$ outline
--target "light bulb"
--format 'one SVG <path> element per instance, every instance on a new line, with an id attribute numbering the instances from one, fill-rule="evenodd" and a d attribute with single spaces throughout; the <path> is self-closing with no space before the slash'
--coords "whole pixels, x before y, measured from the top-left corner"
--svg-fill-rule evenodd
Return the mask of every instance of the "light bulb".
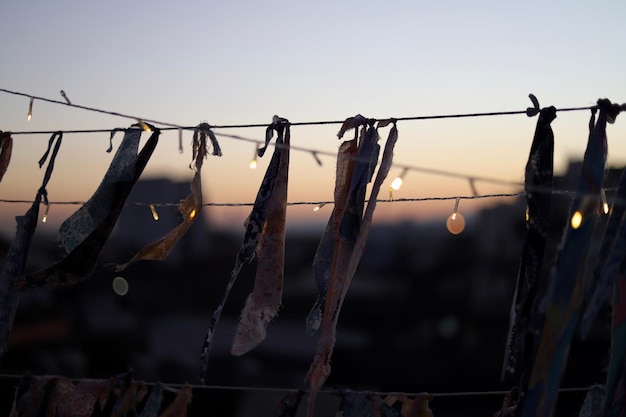
<path id="1" fill-rule="evenodd" d="M 123 296 L 127 294 L 129 290 L 129 285 L 127 281 L 122 277 L 118 277 L 113 278 L 112 285 L 113 289 L 116 294 L 120 296 Z"/>
<path id="2" fill-rule="evenodd" d="M 320 210 L 326 203 L 322 203 L 320 204 L 319 204 L 313 208 L 313 211 L 316 212 Z"/>
<path id="3" fill-rule="evenodd" d="M 50 206 L 50 204 L 46 204 L 44 213 L 42 219 L 42 223 L 46 223 L 47 222 L 48 214 Z"/>
<path id="4" fill-rule="evenodd" d="M 580 211 L 576 211 L 572 216 L 570 224 L 573 229 L 578 229 L 581 225 L 583 220 L 583 216 L 581 212 Z"/>
<path id="5" fill-rule="evenodd" d="M 250 169 L 256 169 L 257 165 L 257 161 L 256 158 L 252 160 L 251 161 L 249 165 Z"/>
<path id="6" fill-rule="evenodd" d="M 600 194 L 601 196 L 602 205 L 602 209 L 604 214 L 608 214 L 609 212 L 609 206 L 607 201 L 605 189 L 603 187 Z"/>
<path id="7" fill-rule="evenodd" d="M 30 99 L 28 112 L 27 116 L 27 120 L 30 121 L 32 118 L 32 113 L 34 98 L 31 97 Z"/>
<path id="8" fill-rule="evenodd" d="M 403 183 L 403 179 L 401 177 L 397 177 L 392 181 L 391 186 L 392 189 L 397 191 L 398 190 L 399 190 Z"/>
<path id="9" fill-rule="evenodd" d="M 465 220 L 463 215 L 457 212 L 450 214 L 446 222 L 447 230 L 451 233 L 455 235 L 460 234 L 464 230 L 465 226 Z"/>
<path id="10" fill-rule="evenodd" d="M 154 205 L 152 204 L 149 205 L 152 215 L 153 219 L 156 221 L 160 220 L 159 219 L 159 216 Z"/>
<path id="11" fill-rule="evenodd" d="M 194 209 L 190 212 L 189 217 L 190 221 L 191 220 L 195 218 L 196 214 L 196 210 Z"/>
<path id="12" fill-rule="evenodd" d="M 458 208 L 460 203 L 460 199 L 461 198 L 457 197 L 455 203 L 454 209 L 452 214 L 448 218 L 446 222 L 446 226 L 449 232 L 456 235 L 461 233 L 465 227 L 465 220 L 463 216 L 458 212 Z"/>

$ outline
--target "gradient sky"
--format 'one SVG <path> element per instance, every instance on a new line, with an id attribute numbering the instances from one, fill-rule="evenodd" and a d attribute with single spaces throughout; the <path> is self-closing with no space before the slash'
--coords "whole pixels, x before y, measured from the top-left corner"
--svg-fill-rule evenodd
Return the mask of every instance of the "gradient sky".
<path id="1" fill-rule="evenodd" d="M 514 2 L 490 1 L 263 1 L 180 1 L 34 2 L 0 0 L 0 88 L 61 100 L 60 89 L 75 103 L 187 126 L 205 121 L 211 124 L 269 123 L 275 113 L 294 122 L 344 119 L 357 113 L 375 118 L 517 110 L 529 107 L 528 93 L 536 94 L 542 106 L 571 107 L 590 106 L 603 96 L 617 102 L 626 102 L 626 55 L 621 47 L 626 10 L 625 1 L 536 1 Z M 395 163 L 521 182 L 536 121 L 523 115 L 464 119 L 400 122 Z M 74 134 L 65 137 L 48 190 L 50 201 L 89 199 L 110 163 L 107 134 Z M 251 143 L 222 138 L 223 158 L 209 157 L 203 169 L 204 202 L 252 202 L 270 156 L 261 159 L 255 171 L 247 167 L 256 146 Z M 28 98 L 0 93 L 0 131 L 81 129 L 127 127 L 134 121 L 35 100 L 32 121 L 27 121 Z M 36 164 L 47 146 L 48 135 L 15 135 L 13 160 L 0 186 L 0 199 L 33 199 L 43 176 Z M 289 201 L 331 200 L 334 183 L 334 159 L 323 155 L 321 168 L 309 153 L 292 152 Z M 165 132 L 143 176 L 191 180 L 191 132 L 184 134 L 185 152 L 179 155 L 177 132 Z M 589 112 L 560 113 L 552 125 L 555 132 L 555 166 L 562 171 L 570 158 L 582 158 L 586 142 Z M 467 181 L 410 171 L 395 198 L 436 197 L 472 195 Z M 452 211 L 454 202 L 380 203 L 375 219 L 442 220 Z M 334 153 L 338 146 L 338 125 L 292 127 L 292 145 Z M 609 164 L 619 166 L 626 164 L 626 121 L 618 119 L 609 129 Z M 0 203 L 0 231 L 13 231 L 13 216 L 23 214 L 29 205 Z M 250 209 L 210 209 L 214 221 L 238 224 L 244 220 Z M 289 221 L 328 219 L 329 207 L 313 214 L 311 206 L 289 208 Z M 479 194 L 515 192 L 521 188 L 476 182 Z M 264 130 L 247 128 L 215 131 L 262 140 Z M 468 212 L 496 201 L 462 202 L 460 210 Z M 69 215 L 53 205 L 50 228 Z M 402 170 L 392 169 L 389 182 Z"/>

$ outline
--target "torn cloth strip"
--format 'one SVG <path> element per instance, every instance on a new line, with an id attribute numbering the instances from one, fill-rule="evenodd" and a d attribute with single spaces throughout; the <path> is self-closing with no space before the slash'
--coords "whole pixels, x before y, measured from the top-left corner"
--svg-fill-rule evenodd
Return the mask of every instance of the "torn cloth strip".
<path id="1" fill-rule="evenodd" d="M 530 378 L 528 391 L 522 399 L 522 416 L 549 416 L 553 413 L 562 375 L 566 364 L 570 345 L 579 316 L 583 287 L 582 273 L 598 212 L 607 151 L 606 123 L 612 108 L 610 101 L 603 99 L 598 101 L 599 114 L 598 119 L 589 137 L 577 190 L 570 212 L 547 296 L 547 304 L 544 322 L 538 349 Z"/>
<path id="2" fill-rule="evenodd" d="M 597 263 L 590 280 L 585 287 L 585 298 L 586 306 L 581 325 L 581 335 L 585 338 L 588 334 L 594 319 L 609 296 L 621 264 L 626 254 L 626 222 L 625 218 L 626 208 L 626 169 L 622 174 L 614 200 L 616 202 L 613 206 L 603 237 Z"/>
<path id="3" fill-rule="evenodd" d="M 208 375 L 208 361 L 215 330 L 225 303 L 243 265 L 250 262 L 254 259 L 259 241 L 263 232 L 267 211 L 274 188 L 280 165 L 281 155 L 281 146 L 276 146 L 265 174 L 256 196 L 253 208 L 247 222 L 245 232 L 240 249 L 237 255 L 235 264 L 223 295 L 214 313 L 202 347 L 201 356 L 200 373 L 199 378 L 206 383 Z M 289 135 L 289 125 L 287 120 L 274 115 L 273 123 L 266 128 L 266 147 L 275 130 L 277 134 L 276 145 L 282 145 L 285 137 Z M 265 151 L 265 147 L 258 150 L 258 155 L 262 156 Z"/>
<path id="4" fill-rule="evenodd" d="M 314 334 L 319 328 L 322 321 L 322 311 L 325 301 L 329 278 L 331 272 L 334 248 L 333 226 L 336 219 L 341 219 L 345 208 L 357 153 L 357 141 L 345 141 L 340 145 L 337 156 L 334 196 L 334 207 L 315 254 L 313 262 L 313 272 L 318 292 L 318 295 L 313 307 L 306 320 L 308 334 Z"/>
<path id="5" fill-rule="evenodd" d="M 302 399 L 306 391 L 300 390 L 294 390 L 282 397 L 277 406 L 275 414 L 275 417 L 295 417 Z"/>
<path id="6" fill-rule="evenodd" d="M 69 247 L 74 247 L 61 261 L 45 269 L 20 277 L 17 288 L 22 291 L 39 287 L 45 285 L 72 285 L 85 279 L 92 273 L 95 268 L 102 249 L 105 245 L 131 191 L 147 164 L 158 142 L 160 131 L 155 129 L 137 156 L 135 146 L 124 147 L 123 155 L 118 153 L 124 162 L 128 159 L 127 152 L 132 155 L 133 164 L 120 164 L 116 157 L 113 161 L 105 178 L 113 176 L 120 179 L 99 187 L 87 204 L 92 204 L 97 201 L 105 205 L 108 209 L 103 217 L 97 216 L 97 223 L 93 222 L 94 217 L 85 217 L 90 211 L 89 206 L 76 217 L 71 217 L 64 223 L 72 239 L 65 242 L 72 242 Z M 139 140 L 135 133 L 135 128 L 126 132 L 125 138 L 134 143 Z M 82 223 L 79 219 L 90 218 L 89 223 Z M 73 246 L 74 242 L 78 242 L 77 246 Z M 85 231 L 89 232 L 86 236 Z"/>
<path id="7" fill-rule="evenodd" d="M 101 225 L 117 203 L 113 197 L 118 184 L 131 182 L 135 176 L 135 167 L 142 129 L 138 127 L 132 127 L 126 130 L 124 137 L 103 179 L 92 197 L 67 219 L 63 223 L 59 229 L 59 239 L 66 252 L 70 252 L 75 248 L 90 234 Z"/>
<path id="8" fill-rule="evenodd" d="M 535 335 L 529 327 L 537 292 L 543 286 L 540 282 L 543 261 L 549 227 L 551 193 L 546 190 L 551 190 L 553 181 L 554 135 L 550 124 L 556 117 L 556 107 L 550 106 L 540 111 L 526 167 L 525 178 L 525 188 L 527 208 L 526 233 L 517 277 L 517 281 L 510 313 L 509 328 L 501 377 L 505 379 L 513 376 L 517 385 L 525 385 L 521 380 L 521 374 L 532 367 L 532 351 Z"/>
<path id="9" fill-rule="evenodd" d="M 53 170 L 56 157 L 62 141 L 62 133 L 54 133 L 50 139 L 48 150 L 40 162 L 41 167 L 50 151 L 52 143 L 56 140 L 47 166 L 41 186 L 37 192 L 34 202 L 24 216 L 16 217 L 17 226 L 15 236 L 6 256 L 4 266 L 0 274 L 0 363 L 6 350 L 9 334 L 17 307 L 18 297 L 16 290 L 18 278 L 24 274 L 31 244 L 36 230 L 39 213 L 39 207 L 43 197 L 44 203 L 48 204 L 46 187 L 50 179 Z"/>
<path id="10" fill-rule="evenodd" d="M 11 136 L 9 132 L 4 132 L 0 131 L 0 181 L 2 181 L 3 177 L 7 170 L 10 162 L 12 151 L 13 142 Z"/>
<path id="11" fill-rule="evenodd" d="M 287 126 L 283 143 L 276 145 L 276 152 L 280 152 L 280 161 L 271 196 L 267 208 L 266 217 L 256 251 L 258 260 L 253 290 L 247 298 L 236 329 L 231 353 L 238 356 L 247 353 L 265 339 L 267 325 L 277 314 L 282 302 L 285 254 L 285 233 L 287 206 L 287 196 L 290 154 L 290 134 Z"/>
<path id="12" fill-rule="evenodd" d="M 606 390 L 603 407 L 603 416 L 610 417 L 622 417 L 626 416 L 626 311 L 626 262 L 622 261 L 618 277 L 614 282 L 613 307 L 613 312 L 611 342 L 609 363 L 607 373 Z"/>
<path id="13" fill-rule="evenodd" d="M 210 129 L 204 127 L 205 123 L 195 128 L 193 139 L 193 155 L 194 159 L 193 166 L 195 173 L 191 183 L 191 192 L 181 203 L 179 208 L 183 221 L 162 238 L 145 246 L 130 260 L 123 264 L 115 266 L 116 271 L 121 271 L 133 263 L 142 260 L 156 260 L 161 261 L 166 259 L 172 249 L 191 227 L 202 208 L 202 195 L 201 172 L 203 162 L 207 155 L 207 136 Z M 221 157 L 221 149 L 219 154 Z"/>
<path id="14" fill-rule="evenodd" d="M 308 416 L 313 416 L 315 399 L 330 373 L 330 360 L 334 347 L 339 314 L 348 289 L 364 250 L 376 205 L 377 198 L 380 188 L 388 173 L 393 159 L 393 150 L 398 137 L 397 129 L 394 123 L 387 140 L 380 167 L 372 188 L 365 213 L 362 214 L 365 196 L 365 188 L 371 179 L 377 163 L 380 149 L 377 143 L 379 137 L 377 129 L 370 125 L 366 132 L 359 149 L 358 157 L 350 187 L 350 193 L 343 217 L 335 234 L 337 243 L 333 259 L 333 265 L 326 298 L 321 332 L 313 362 L 309 371 L 310 391 L 308 402 Z"/>

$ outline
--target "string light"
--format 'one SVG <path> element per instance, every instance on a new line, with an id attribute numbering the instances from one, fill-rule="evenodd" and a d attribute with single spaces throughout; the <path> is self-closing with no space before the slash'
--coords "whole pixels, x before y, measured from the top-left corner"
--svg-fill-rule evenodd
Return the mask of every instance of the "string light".
<path id="1" fill-rule="evenodd" d="M 34 99 L 34 97 L 31 97 L 30 99 L 28 112 L 27 117 L 27 119 L 29 122 L 32 118 L 32 114 Z"/>
<path id="2" fill-rule="evenodd" d="M 580 211 L 576 211 L 572 216 L 570 222 L 572 229 L 577 229 L 581 226 L 583 219 L 583 215 Z"/>
<path id="3" fill-rule="evenodd" d="M 253 157 L 249 164 L 250 169 L 256 169 L 257 165 L 257 157 L 259 148 L 259 144 L 257 142 L 254 152 Z"/>
<path id="4" fill-rule="evenodd" d="M 157 212 L 154 204 L 149 204 L 149 207 L 151 211 L 153 219 L 156 221 L 160 220 L 159 219 L 159 216 Z"/>
<path id="5" fill-rule="evenodd" d="M 607 201 L 605 189 L 601 189 L 601 194 L 602 208 L 604 215 L 609 214 L 610 209 L 609 205 Z"/>
<path id="6" fill-rule="evenodd" d="M 67 104 L 72 104 L 71 102 L 64 91 L 65 90 L 60 90 L 60 93 L 65 100 L 66 100 Z"/>
<path id="7" fill-rule="evenodd" d="M 124 296 L 128 293 L 129 289 L 129 285 L 127 281 L 122 277 L 118 276 L 113 279 L 112 284 L 113 289 L 116 294 L 120 296 Z"/>
<path id="8" fill-rule="evenodd" d="M 143 130 L 147 132 L 151 132 L 152 131 L 150 127 L 144 122 L 140 119 L 136 119 L 138 124 L 140 125 Z"/>
<path id="9" fill-rule="evenodd" d="M 178 138 L 179 146 L 178 144 L 179 149 L 179 153 L 183 154 L 183 130 L 182 128 L 178 128 Z"/>
<path id="10" fill-rule="evenodd" d="M 458 209 L 460 201 L 460 197 L 457 197 L 456 200 L 453 213 L 447 218 L 446 224 L 447 230 L 451 233 L 455 235 L 460 234 L 464 230 L 465 226 L 465 221 L 464 216 L 460 213 L 458 213 Z"/>
<path id="11" fill-rule="evenodd" d="M 47 221 L 49 210 L 51 204 L 49 203 L 45 205 L 45 210 L 42 219 L 42 223 L 46 223 Z"/>
<path id="12" fill-rule="evenodd" d="M 475 183 L 475 178 L 471 177 L 469 178 L 468 179 L 469 185 L 473 195 L 477 197 L 478 193 Z"/>
<path id="13" fill-rule="evenodd" d="M 189 220 L 193 220 L 195 218 L 196 214 L 196 210 L 194 209 L 190 212 L 189 216 Z"/>
<path id="14" fill-rule="evenodd" d="M 406 174 L 408 170 L 408 167 L 405 167 L 402 171 L 400 175 L 393 180 L 390 187 L 394 190 L 396 190 L 396 191 L 400 189 L 403 183 L 403 179 Z"/>
<path id="15" fill-rule="evenodd" d="M 321 208 L 325 206 L 328 203 L 321 203 L 317 205 L 313 208 L 314 213 L 315 212 L 318 212 Z"/>
<path id="16" fill-rule="evenodd" d="M 311 154 L 313 158 L 314 158 L 318 165 L 319 166 L 323 166 L 323 164 L 321 160 L 318 155 L 318 152 L 316 151 L 311 151 Z"/>

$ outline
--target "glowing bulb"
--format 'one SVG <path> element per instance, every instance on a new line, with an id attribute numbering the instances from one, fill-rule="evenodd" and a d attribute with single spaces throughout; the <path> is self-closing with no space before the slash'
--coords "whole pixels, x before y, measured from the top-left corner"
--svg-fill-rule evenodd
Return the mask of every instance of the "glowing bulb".
<path id="1" fill-rule="evenodd" d="M 602 208 L 603 212 L 605 215 L 609 213 L 609 206 L 606 198 L 606 194 L 604 189 L 601 189 L 601 194 Z"/>
<path id="2" fill-rule="evenodd" d="M 455 235 L 460 234 L 464 230 L 465 226 L 465 220 L 463 215 L 458 212 L 458 207 L 461 199 L 457 196 L 453 212 L 448 218 L 446 222 L 446 226 L 449 232 Z"/>
<path id="3" fill-rule="evenodd" d="M 113 278 L 112 285 L 113 289 L 116 294 L 120 296 L 123 296 L 127 294 L 129 290 L 129 285 L 127 281 L 122 277 L 118 277 Z"/>
<path id="4" fill-rule="evenodd" d="M 465 220 L 463 215 L 459 213 L 452 213 L 448 218 L 446 222 L 446 227 L 449 232 L 455 235 L 460 234 L 464 230 L 465 226 Z"/>
<path id="5" fill-rule="evenodd" d="M 322 203 L 318 205 L 313 208 L 314 213 L 315 212 L 318 212 L 326 203 Z"/>
<path id="6" fill-rule="evenodd" d="M 191 220 L 195 218 L 196 214 L 196 210 L 194 209 L 190 212 L 189 217 L 190 221 Z"/>
<path id="7" fill-rule="evenodd" d="M 399 190 L 403 183 L 403 179 L 401 177 L 397 177 L 392 181 L 391 186 L 392 189 L 397 191 L 398 190 Z"/>
<path id="8" fill-rule="evenodd" d="M 525 212 L 525 218 L 526 222 L 529 222 L 530 220 L 530 216 L 528 208 L 527 208 Z"/>
<path id="9" fill-rule="evenodd" d="M 32 97 L 31 96 L 30 100 L 28 112 L 27 116 L 27 120 L 30 121 L 32 118 L 32 113 L 34 98 Z"/>
<path id="10" fill-rule="evenodd" d="M 252 160 L 251 161 L 249 165 L 250 169 L 256 169 L 257 165 L 257 161 L 256 158 Z"/>
<path id="11" fill-rule="evenodd" d="M 152 215 L 153 219 L 156 221 L 160 220 L 159 219 L 159 217 L 155 207 L 153 204 L 151 204 L 149 205 Z"/>
<path id="12" fill-rule="evenodd" d="M 256 169 L 257 165 L 257 157 L 259 149 L 259 144 L 257 143 L 254 150 L 253 157 L 251 160 L 249 165 L 250 169 Z"/>
<path id="13" fill-rule="evenodd" d="M 572 215 L 571 222 L 571 227 L 574 229 L 578 229 L 581 225 L 583 220 L 583 216 L 581 212 L 577 211 Z"/>
<path id="14" fill-rule="evenodd" d="M 178 135 L 179 149 L 179 153 L 183 154 L 183 130 L 182 128 L 178 128 Z"/>
<path id="15" fill-rule="evenodd" d="M 46 223 L 47 221 L 48 215 L 50 204 L 47 204 L 42 218 L 42 223 Z"/>
<path id="16" fill-rule="evenodd" d="M 146 123 L 139 119 L 137 119 L 138 124 L 140 125 L 143 130 L 147 132 L 151 132 L 152 131 L 151 129 Z"/>

